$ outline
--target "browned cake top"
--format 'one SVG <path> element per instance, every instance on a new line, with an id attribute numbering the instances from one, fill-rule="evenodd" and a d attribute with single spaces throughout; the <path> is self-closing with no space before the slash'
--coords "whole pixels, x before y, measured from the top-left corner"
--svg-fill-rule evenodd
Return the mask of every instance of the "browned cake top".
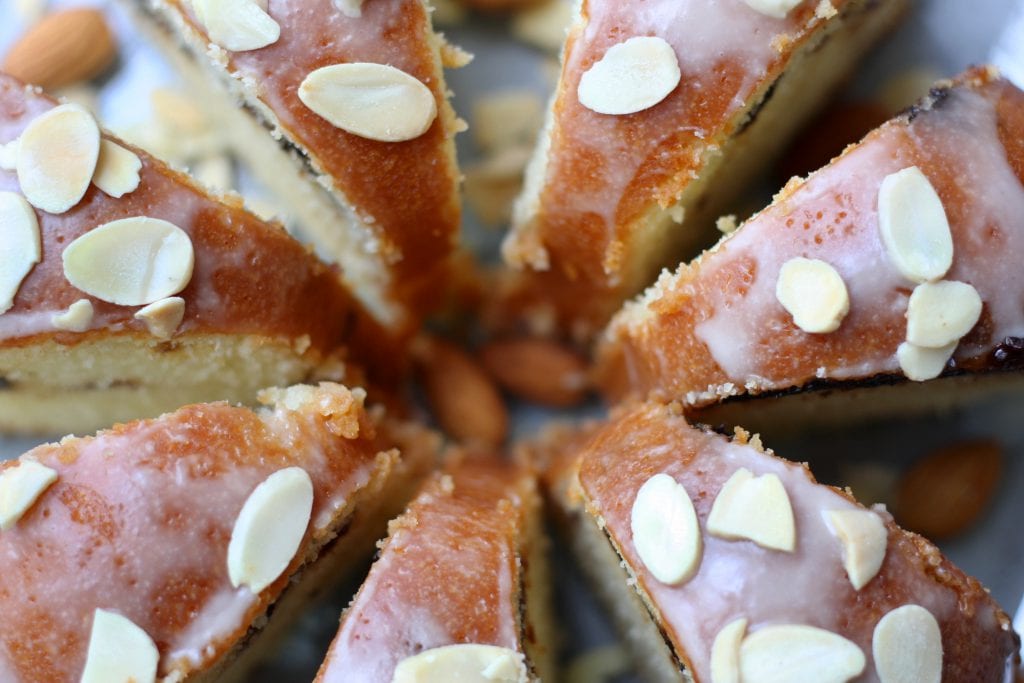
<path id="1" fill-rule="evenodd" d="M 745 435 L 733 440 L 692 428 L 668 407 L 648 403 L 622 411 L 594 432 L 560 476 L 579 483 L 569 486 L 589 513 L 600 518 L 612 543 L 627 562 L 641 592 L 683 664 L 701 680 L 708 680 L 712 647 L 722 628 L 738 619 L 747 619 L 741 661 L 751 655 L 747 645 L 758 632 L 784 625 L 808 625 L 842 637 L 862 652 L 866 665 L 859 681 L 878 681 L 874 636 L 880 619 L 906 604 L 922 607 L 933 616 L 941 632 L 942 681 L 1009 681 L 1019 644 L 1008 617 L 999 610 L 982 586 L 952 565 L 926 539 L 899 529 L 884 508 L 864 509 L 848 493 L 816 483 L 806 466 L 786 462 L 747 442 Z M 641 488 L 656 475 L 666 475 L 684 488 L 695 512 L 701 545 L 692 575 L 671 586 L 655 577 L 639 551 L 633 522 Z M 883 538 L 884 559 L 858 590 L 844 566 L 852 547 L 844 545 L 825 514 L 834 510 L 867 516 Z M 773 517 L 778 500 L 759 497 L 768 478 L 776 478 L 791 509 L 792 551 L 779 549 L 765 536 L 756 542 L 743 534 L 758 527 L 758 520 Z M 722 489 L 744 468 L 752 477 L 745 490 L 727 499 Z M 720 506 L 725 521 L 711 527 L 711 509 Z M 673 508 L 663 501 L 658 508 L 668 518 Z M 920 654 L 911 647 L 903 655 L 911 661 Z M 731 539 L 719 530 L 729 529 Z"/>
<path id="2" fill-rule="evenodd" d="M 403 515 L 392 523 L 390 538 L 345 617 L 316 681 L 327 682 L 353 680 L 391 682 L 398 662 L 426 650 L 456 644 L 483 644 L 523 652 L 521 611 L 521 586 L 524 569 L 521 553 L 525 540 L 525 523 L 529 508 L 537 504 L 533 478 L 521 470 L 492 458 L 472 457 L 433 477 Z"/>
<path id="3" fill-rule="evenodd" d="M 796 388 L 812 380 L 857 380 L 881 375 L 902 377 L 908 365 L 899 359 L 898 348 L 909 339 L 908 316 L 918 284 L 901 273 L 880 231 L 880 188 L 886 177 L 916 166 L 936 192 L 948 220 L 953 247 L 952 265 L 940 278 L 971 285 L 983 303 L 978 322 L 938 359 L 939 367 L 952 355 L 944 371 L 995 370 L 1019 366 L 1024 328 L 1024 284 L 1016 268 L 1024 249 L 1024 93 L 982 68 L 961 77 L 953 86 L 936 90 L 926 104 L 882 126 L 821 171 L 784 189 L 775 202 L 698 260 L 661 279 L 642 299 L 625 307 L 608 328 L 600 354 L 606 391 L 611 395 L 658 393 L 702 406 L 731 394 Z M 848 311 L 833 332 L 812 332 L 801 326 L 776 293 L 783 265 L 800 258 L 823 261 L 833 267 L 848 291 Z"/>

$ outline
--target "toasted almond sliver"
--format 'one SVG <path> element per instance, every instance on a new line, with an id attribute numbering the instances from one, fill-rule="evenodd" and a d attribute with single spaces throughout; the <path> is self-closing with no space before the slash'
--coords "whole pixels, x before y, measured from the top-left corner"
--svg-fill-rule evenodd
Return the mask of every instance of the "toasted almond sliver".
<path id="1" fill-rule="evenodd" d="M 878 216 L 880 233 L 890 259 L 903 276 L 914 282 L 920 283 L 938 280 L 945 276 L 952 264 L 954 250 L 949 223 L 941 200 L 928 179 L 917 167 L 909 167 L 886 177 L 881 185 L 878 197 Z"/>
<path id="2" fill-rule="evenodd" d="M 907 341 L 917 346 L 933 349 L 940 349 L 959 340 L 970 332 L 980 319 L 983 306 L 979 293 L 970 284 L 953 281 L 943 281 L 935 283 L 926 283 L 917 286 L 910 297 L 907 312 Z"/>
<path id="3" fill-rule="evenodd" d="M 166 221 L 142 216 L 116 220 L 89 231 L 72 242 L 63 252 L 64 273 L 69 282 L 77 288 L 104 301 L 125 306 L 143 306 L 178 293 L 187 286 L 191 278 L 194 262 L 194 252 L 189 235 L 173 224 Z"/>
<path id="4" fill-rule="evenodd" d="M 19 464 L 0 471 L 0 531 L 5 531 L 12 527 L 35 503 L 38 499 L 58 478 L 58 473 L 52 469 L 32 460 L 23 460 Z"/>
<path id="5" fill-rule="evenodd" d="M 592 111 L 608 115 L 624 115 L 640 112 L 656 105 L 662 101 L 679 85 L 681 74 L 676 54 L 672 46 L 660 37 L 638 36 L 610 47 L 602 58 L 583 74 L 577 92 L 580 103 Z"/>
<path id="6" fill-rule="evenodd" d="M 360 137 L 385 142 L 396 142 L 414 139 L 425 133 L 430 127 L 437 115 L 437 105 L 433 94 L 427 86 L 412 76 L 392 66 L 370 63 L 349 63 L 332 65 L 316 69 L 305 78 L 299 89 L 299 97 L 306 106 L 335 126 Z"/>
<path id="7" fill-rule="evenodd" d="M 424 683 L 430 681 L 486 681 L 496 683 L 527 683 L 529 678 L 523 654 L 510 649 L 491 645 L 469 644 L 457 644 L 430 649 L 400 661 L 394 671 L 392 683 Z"/>
<path id="8" fill-rule="evenodd" d="M 794 516 L 788 495 L 778 475 L 770 473 L 755 477 L 751 471 L 741 467 L 726 482 L 716 497 L 706 523 L 708 532 L 717 537 L 733 540 L 738 539 L 750 540 L 765 548 L 791 552 L 795 550 L 796 540 Z"/>
<path id="9" fill-rule="evenodd" d="M 799 257 L 788 260 L 781 268 L 776 285 L 776 298 L 792 316 L 795 324 L 808 333 L 829 333 L 837 330 L 849 311 L 850 300 L 845 283 L 834 267 L 824 261 Z"/>
<path id="10" fill-rule="evenodd" d="M 10 309 L 23 280 L 41 258 L 41 243 L 39 227 L 35 212 L 22 196 L 11 192 L 0 192 L 0 315 Z"/>
<path id="11" fill-rule="evenodd" d="M 94 119 L 83 107 L 72 104 L 64 104 L 49 110 L 32 121 L 22 133 L 18 147 L 17 172 L 20 187 L 27 200 L 35 207 L 53 214 L 63 213 L 77 204 L 85 194 L 96 169 L 100 147 L 100 131 Z"/>
<path id="12" fill-rule="evenodd" d="M 80 683 L 110 683 L 116 681 L 140 683 L 153 683 L 156 679 L 156 673 L 159 660 L 159 653 L 153 641 L 147 633 L 127 618 L 113 612 L 97 609 L 94 615 L 86 662 Z"/>
<path id="13" fill-rule="evenodd" d="M 699 566 L 702 552 L 701 533 L 692 501 L 684 487 L 667 474 L 657 474 L 642 485 L 635 498 L 631 513 L 631 527 L 634 545 L 643 564 L 658 581 L 670 585 L 678 585 L 691 578 Z"/>
<path id="14" fill-rule="evenodd" d="M 712 646 L 710 666 L 711 678 L 711 683 L 740 683 L 740 650 L 747 626 L 747 619 L 742 618 L 734 621 L 723 627 L 716 637 Z"/>
<path id="15" fill-rule="evenodd" d="M 101 143 L 99 158 L 92 181 L 100 190 L 114 198 L 119 198 L 128 193 L 132 192 L 138 187 L 140 180 L 139 172 L 142 166 L 141 160 L 133 152 L 110 140 L 104 139 Z"/>
<path id="16" fill-rule="evenodd" d="M 897 358 L 901 369 L 907 378 L 913 381 L 925 381 L 933 379 L 941 375 L 960 342 L 955 341 L 947 346 L 935 349 L 917 346 L 908 342 L 902 343 L 897 350 Z"/>
<path id="17" fill-rule="evenodd" d="M 802 2 L 802 0 L 743 0 L 746 4 L 760 13 L 776 18 L 785 18 L 792 9 Z"/>
<path id="18" fill-rule="evenodd" d="M 146 306 L 135 313 L 134 318 L 144 321 L 150 334 L 161 339 L 170 339 L 183 320 L 185 307 L 185 301 L 180 297 L 167 297 Z"/>
<path id="19" fill-rule="evenodd" d="M 280 36 L 280 26 L 266 11 L 266 4 L 252 0 L 191 0 L 197 16 L 206 29 L 210 40 L 215 44 L 229 51 L 238 52 L 254 50 L 276 43 Z"/>
<path id="20" fill-rule="evenodd" d="M 888 532 L 884 523 L 877 513 L 867 510 L 835 510 L 822 512 L 822 515 L 829 529 L 842 543 L 844 567 L 855 590 L 859 590 L 874 578 L 883 563 L 887 548 Z"/>
<path id="21" fill-rule="evenodd" d="M 253 593 L 258 594 L 280 577 L 294 558 L 310 522 L 313 500 L 313 485 L 308 473 L 300 467 L 290 467 L 274 473 L 256 487 L 244 504 L 236 521 L 229 544 L 227 562 L 229 577 L 233 586 L 248 586 Z"/>
<path id="22" fill-rule="evenodd" d="M 761 628 L 745 638 L 740 649 L 740 679 L 745 683 L 845 683 L 859 676 L 864 670 L 866 663 L 864 654 L 856 644 L 832 632 L 806 625 L 776 625 Z"/>
<path id="23" fill-rule="evenodd" d="M 932 614 L 926 609 L 917 605 L 905 605 L 890 612 L 881 619 L 874 630 L 872 648 L 875 664 L 881 683 L 940 683 L 942 676 L 943 650 L 940 627 Z"/>
<path id="24" fill-rule="evenodd" d="M 91 302 L 87 299 L 80 299 L 69 306 L 67 310 L 52 316 L 52 322 L 53 326 L 58 329 L 74 332 L 83 332 L 89 328 L 92 322 L 94 312 L 94 308 Z"/>

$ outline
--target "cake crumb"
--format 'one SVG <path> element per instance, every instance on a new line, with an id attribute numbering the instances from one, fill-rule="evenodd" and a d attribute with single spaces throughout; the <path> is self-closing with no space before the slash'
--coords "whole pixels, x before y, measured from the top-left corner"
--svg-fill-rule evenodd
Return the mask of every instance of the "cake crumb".
<path id="1" fill-rule="evenodd" d="M 728 235 L 735 231 L 738 227 L 737 218 L 735 214 L 730 214 L 719 217 L 716 221 L 716 228 L 722 233 Z"/>

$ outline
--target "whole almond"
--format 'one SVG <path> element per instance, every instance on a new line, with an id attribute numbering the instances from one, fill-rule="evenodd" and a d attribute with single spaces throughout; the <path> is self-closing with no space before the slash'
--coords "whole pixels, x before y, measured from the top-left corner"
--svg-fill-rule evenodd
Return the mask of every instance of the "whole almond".
<path id="1" fill-rule="evenodd" d="M 933 540 L 941 540 L 955 536 L 969 529 L 986 509 L 998 486 L 1002 468 L 1002 453 L 1000 445 L 988 439 L 956 443 L 928 454 L 912 466 L 904 475 L 897 488 L 894 512 L 900 524 Z"/>
<path id="2" fill-rule="evenodd" d="M 499 391 L 483 368 L 470 356 L 454 345 L 437 340 L 421 339 L 414 350 L 419 373 L 431 411 L 441 426 L 449 435 L 462 442 L 495 447 L 505 441 L 509 426 L 509 417 Z"/>
<path id="3" fill-rule="evenodd" d="M 578 355 L 554 342 L 533 338 L 523 338 L 491 342 L 480 349 L 480 358 L 484 366 L 501 386 L 516 397 L 551 407 L 570 407 L 584 400 L 588 390 L 586 361 Z"/>
<path id="4" fill-rule="evenodd" d="M 117 51 L 115 39 L 102 13 L 93 8 L 74 8 L 49 14 L 31 28 L 9 51 L 3 65 L 3 70 L 25 82 L 53 89 L 92 79 L 105 71 L 115 59 Z"/>

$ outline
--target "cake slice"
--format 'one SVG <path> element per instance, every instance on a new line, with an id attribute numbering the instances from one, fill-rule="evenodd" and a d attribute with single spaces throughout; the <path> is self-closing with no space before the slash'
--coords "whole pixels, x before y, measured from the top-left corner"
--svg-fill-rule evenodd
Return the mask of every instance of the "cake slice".
<path id="1" fill-rule="evenodd" d="M 979 582 L 955 567 L 926 539 L 899 529 L 882 506 L 865 509 L 846 491 L 818 484 L 805 465 L 783 461 L 739 429 L 733 439 L 691 427 L 673 408 L 649 402 L 621 410 L 591 431 L 586 440 L 563 449 L 548 472 L 550 492 L 582 566 L 609 607 L 641 669 L 651 681 L 834 682 L 1012 681 L 1021 644 L 1009 621 Z"/>
<path id="2" fill-rule="evenodd" d="M 153 420 L 126 424 L 87 438 L 70 438 L 34 449 L 16 460 L 0 464 L 0 556 L 5 557 L 0 579 L 0 679 L 17 683 L 199 681 L 244 680 L 244 670 L 266 653 L 274 632 L 286 627 L 305 602 L 366 560 L 390 517 L 399 511 L 435 458 L 437 440 L 408 426 L 391 426 L 382 415 L 363 409 L 363 391 L 324 384 L 266 391 L 261 397 L 268 407 L 255 411 L 222 403 L 192 405 Z"/>
<path id="3" fill-rule="evenodd" d="M 715 424 L 725 412 L 757 420 L 758 427 L 795 408 L 806 408 L 820 425 L 834 414 L 885 414 L 942 405 L 1019 379 L 1024 347 L 1024 282 L 1015 274 L 1024 246 L 1024 93 L 989 69 L 977 68 L 934 89 L 925 101 L 879 128 L 820 171 L 788 184 L 771 205 L 698 259 L 663 277 L 640 299 L 627 305 L 608 326 L 599 351 L 603 387 L 609 397 L 655 395 L 701 409 L 731 397 L 797 393 L 808 400 L 758 401 L 755 408 L 734 400 L 700 419 Z M 816 394 L 866 387 L 843 395 L 859 401 L 816 401 Z M 958 378 L 935 386 L 915 383 L 938 376 Z"/>
<path id="4" fill-rule="evenodd" d="M 253 403 L 261 387 L 353 376 L 350 360 L 367 367 L 387 370 L 400 365 L 392 353 L 396 345 L 349 294 L 334 268 L 326 266 L 276 224 L 264 223 L 245 210 L 235 197 L 213 198 L 187 177 L 98 129 L 91 115 L 75 105 L 63 105 L 0 73 L 0 338 L 0 431 L 57 434 L 92 431 L 122 420 L 154 416 L 192 402 L 219 400 Z"/>
<path id="5" fill-rule="evenodd" d="M 553 660 L 555 635 L 550 620 L 546 549 L 539 498 L 533 473 L 490 456 L 472 455 L 449 462 L 446 468 L 429 479 L 405 513 L 390 524 L 390 535 L 368 577 L 342 619 L 340 630 L 315 681 L 322 683 L 359 680 L 364 683 L 406 683 L 414 681 L 492 681 L 510 683 L 554 679 Z"/>
<path id="6" fill-rule="evenodd" d="M 546 127 L 531 163 L 504 248 L 505 261 L 522 273 L 506 275 L 500 293 L 508 316 L 541 331 L 549 327 L 585 339 L 597 334 L 624 300 L 652 282 L 660 268 L 676 264 L 711 242 L 715 219 L 733 208 L 739 194 L 845 77 L 862 54 L 903 15 L 907 0 L 659 0 L 641 3 L 612 0 L 583 0 L 567 36 L 561 74 Z"/>
<path id="7" fill-rule="evenodd" d="M 450 257 L 456 247 L 460 222 L 454 138 L 459 126 L 448 100 L 441 62 L 463 63 L 467 56 L 447 46 L 431 27 L 430 11 L 425 0 L 276 0 L 268 5 L 252 0 L 224 3 L 207 0 L 132 0 L 160 25 L 155 38 L 216 117 L 237 152 L 295 222 L 302 236 L 313 241 L 321 255 L 340 264 L 350 288 L 380 323 L 399 334 L 413 329 L 444 296 Z"/>

